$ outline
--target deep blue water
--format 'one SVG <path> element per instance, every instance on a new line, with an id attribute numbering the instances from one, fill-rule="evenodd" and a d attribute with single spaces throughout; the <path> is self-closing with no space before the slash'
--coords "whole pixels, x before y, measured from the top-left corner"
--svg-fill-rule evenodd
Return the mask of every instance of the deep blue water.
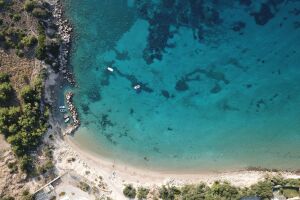
<path id="1" fill-rule="evenodd" d="M 133 165 L 155 169 L 208 170 L 223 170 L 254 166 L 278 168 L 298 168 L 300 163 L 300 2 L 279 0 L 253 1 L 248 0 L 230 1 L 147 0 L 66 0 L 67 13 L 75 29 L 72 54 L 70 63 L 80 88 L 75 88 L 75 103 L 78 108 L 82 124 L 74 138 L 81 146 L 108 158 Z M 109 71 L 107 67 L 113 68 L 113 72 Z"/>

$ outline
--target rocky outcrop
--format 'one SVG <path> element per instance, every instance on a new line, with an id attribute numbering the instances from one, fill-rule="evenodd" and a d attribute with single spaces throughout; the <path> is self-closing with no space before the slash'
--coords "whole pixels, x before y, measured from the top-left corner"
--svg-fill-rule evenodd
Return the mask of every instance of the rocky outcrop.
<path id="1" fill-rule="evenodd" d="M 71 114 L 72 119 L 73 123 L 65 130 L 65 134 L 71 134 L 75 132 L 80 125 L 80 121 L 78 115 L 77 109 L 76 108 L 73 104 L 73 94 L 72 92 L 68 92 L 65 96 L 67 105 L 68 107 L 68 109 Z"/>
<path id="2" fill-rule="evenodd" d="M 59 69 L 61 73 L 62 73 L 64 77 L 71 85 L 75 86 L 75 80 L 72 73 L 69 71 L 67 67 L 69 58 L 69 54 L 71 43 L 71 38 L 72 28 L 68 20 L 64 17 L 62 4 L 58 1 L 54 2 L 53 3 L 54 8 L 53 12 L 53 16 L 55 19 L 54 21 L 58 28 L 58 34 L 60 35 L 61 41 L 60 51 L 59 58 L 59 63 L 60 67 Z"/>

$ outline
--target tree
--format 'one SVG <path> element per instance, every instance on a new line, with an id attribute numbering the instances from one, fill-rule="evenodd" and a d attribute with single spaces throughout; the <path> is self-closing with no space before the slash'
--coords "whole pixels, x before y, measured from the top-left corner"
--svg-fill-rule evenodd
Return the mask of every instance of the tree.
<path id="1" fill-rule="evenodd" d="M 0 86 L 0 105 L 4 105 L 5 104 L 9 101 L 12 96 L 13 92 L 13 89 L 10 83 L 4 82 L 5 83 L 1 83 Z"/>
<path id="2" fill-rule="evenodd" d="M 22 99 L 25 103 L 29 103 L 31 104 L 39 100 L 40 99 L 39 94 L 37 91 L 28 85 L 24 87 L 23 88 L 21 91 L 20 95 Z"/>
<path id="3" fill-rule="evenodd" d="M 208 187 L 204 184 L 199 184 L 197 185 L 186 185 L 181 188 L 181 196 L 182 200 L 204 200 L 205 198 L 205 194 L 208 189 Z"/>
<path id="4" fill-rule="evenodd" d="M 146 199 L 149 192 L 149 189 L 141 187 L 139 187 L 137 191 L 137 196 L 138 200 L 141 200 Z"/>
<path id="5" fill-rule="evenodd" d="M 12 107 L 8 108 L 0 108 L 0 133 L 4 134 L 7 137 L 12 134 L 15 134 L 18 129 L 19 129 L 18 125 L 18 121 L 20 116 L 20 108 L 18 107 Z"/>
<path id="6" fill-rule="evenodd" d="M 129 184 L 128 186 L 127 184 L 123 190 L 123 193 L 126 197 L 131 198 L 135 198 L 136 194 L 136 189 L 131 185 L 133 184 Z"/>
<path id="7" fill-rule="evenodd" d="M 9 75 L 5 73 L 1 73 L 0 71 L 0 83 L 10 82 L 9 81 Z"/>
<path id="8" fill-rule="evenodd" d="M 23 156 L 20 160 L 20 169 L 25 172 L 28 173 L 32 172 L 33 168 L 33 163 L 32 158 L 31 158 L 27 155 Z"/>
<path id="9" fill-rule="evenodd" d="M 174 186 L 170 187 L 162 186 L 159 191 L 160 197 L 161 198 L 164 200 L 174 200 L 176 196 L 180 195 L 181 191 L 176 187 Z"/>
<path id="10" fill-rule="evenodd" d="M 32 10 L 36 7 L 37 3 L 35 1 L 31 0 L 26 0 L 24 4 L 24 9 L 28 12 L 32 12 Z"/>
<path id="11" fill-rule="evenodd" d="M 235 187 L 231 185 L 227 182 L 222 183 L 218 182 L 215 182 L 211 187 L 206 194 L 205 199 L 228 200 L 236 200 L 240 199 L 239 192 L 238 188 Z"/>
<path id="12" fill-rule="evenodd" d="M 272 186 L 273 186 L 272 182 L 270 180 L 266 180 L 264 181 L 260 181 L 257 183 L 251 186 L 250 189 L 249 193 L 252 195 L 255 195 L 261 197 L 263 199 L 271 199 L 273 196 Z"/>

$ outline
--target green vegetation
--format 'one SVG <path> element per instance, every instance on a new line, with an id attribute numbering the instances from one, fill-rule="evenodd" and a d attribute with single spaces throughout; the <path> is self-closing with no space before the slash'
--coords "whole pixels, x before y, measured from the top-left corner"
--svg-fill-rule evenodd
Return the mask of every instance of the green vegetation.
<path id="1" fill-rule="evenodd" d="M 35 7 L 37 7 L 37 5 L 36 1 L 32 0 L 26 0 L 24 4 L 24 9 L 28 12 L 32 12 Z"/>
<path id="2" fill-rule="evenodd" d="M 6 83 L 1 83 L 0 86 L 0 104 L 6 104 L 7 100 L 8 102 L 11 97 L 13 93 L 13 91 L 12 87 L 10 83 L 4 82 Z"/>
<path id="3" fill-rule="evenodd" d="M 282 189 L 282 191 L 283 196 L 285 196 L 287 198 L 291 198 L 298 197 L 299 195 L 299 190 L 289 188 L 286 188 Z"/>
<path id="4" fill-rule="evenodd" d="M 123 190 L 124 197 L 125 196 L 129 198 L 135 198 L 136 194 L 136 190 L 130 183 L 128 186 L 127 184 Z"/>
<path id="5" fill-rule="evenodd" d="M 10 107 L 8 106 L 4 107 L 0 107 L 0 132 L 6 137 L 8 142 L 12 145 L 12 148 L 15 154 L 19 157 L 20 165 L 20 169 L 25 172 L 29 173 L 33 171 L 33 160 L 30 155 L 31 152 L 35 150 L 39 143 L 41 137 L 47 128 L 47 117 L 41 110 L 40 105 L 42 89 L 43 88 L 41 78 L 40 80 L 35 81 L 33 86 L 27 86 L 22 89 L 20 96 L 23 103 L 19 106 Z M 8 76 L 2 74 L 0 77 L 1 82 L 6 81 L 0 85 L 8 84 Z M 7 100 L 5 101 L 10 101 L 10 95 L 6 95 L 1 98 Z M 46 167 L 48 169 L 49 167 L 49 163 Z M 3 94 L 7 94 L 4 91 Z"/>
<path id="6" fill-rule="evenodd" d="M 6 4 L 5 0 L 0 0 L 0 9 L 4 9 L 6 5 Z"/>
<path id="7" fill-rule="evenodd" d="M 213 183 L 210 187 L 204 183 L 196 184 L 190 184 L 180 187 L 164 185 L 158 189 L 159 195 L 156 196 L 155 199 L 169 200 L 239 200 L 243 197 L 254 196 L 261 198 L 263 200 L 269 200 L 273 198 L 273 191 L 279 190 L 281 194 L 288 198 L 299 196 L 300 179 L 285 179 L 279 175 L 278 176 L 266 177 L 265 180 L 259 182 L 249 187 L 243 188 L 234 186 L 227 182 L 218 182 Z M 124 195 L 129 198 L 135 198 L 135 188 L 131 185 L 126 185 L 123 191 Z M 150 191 L 144 188 L 138 188 L 137 195 L 138 199 L 145 199 Z"/>
<path id="8" fill-rule="evenodd" d="M 34 198 L 32 194 L 31 195 L 28 189 L 27 189 L 23 191 L 22 195 L 21 200 L 34 200 Z"/>
<path id="9" fill-rule="evenodd" d="M 86 183 L 82 181 L 80 182 L 78 187 L 85 192 L 88 192 L 90 190 L 90 186 Z"/>
<path id="10" fill-rule="evenodd" d="M 38 41 L 36 37 L 31 35 L 23 37 L 21 41 L 22 45 L 24 45 L 26 47 L 33 47 Z"/>
<path id="11" fill-rule="evenodd" d="M 38 41 L 38 45 L 35 51 L 35 53 L 36 57 L 40 60 L 44 60 L 46 56 L 46 37 L 44 28 L 40 25 L 39 28 L 39 33 L 37 41 Z"/>
<path id="12" fill-rule="evenodd" d="M 149 192 L 149 189 L 141 187 L 139 187 L 137 191 L 137 196 L 138 200 L 142 200 L 146 199 Z"/>
<path id="13" fill-rule="evenodd" d="M 14 21 L 20 21 L 21 17 L 20 14 L 17 13 L 13 15 L 12 18 Z"/>
<path id="14" fill-rule="evenodd" d="M 271 199 L 272 196 L 273 198 L 273 191 L 272 189 L 273 185 L 271 181 L 269 180 L 263 180 L 265 181 L 261 181 L 251 186 L 250 189 L 249 194 L 256 196 L 258 196 L 264 199 Z"/>

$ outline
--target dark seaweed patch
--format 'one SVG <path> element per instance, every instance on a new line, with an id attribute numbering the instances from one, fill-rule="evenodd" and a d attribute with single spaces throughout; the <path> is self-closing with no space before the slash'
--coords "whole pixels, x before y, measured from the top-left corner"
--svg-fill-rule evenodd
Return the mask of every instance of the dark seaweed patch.
<path id="1" fill-rule="evenodd" d="M 149 31 L 147 47 L 143 50 L 143 57 L 147 64 L 152 64 L 154 59 L 161 60 L 165 48 L 168 47 L 168 43 L 169 38 L 172 38 L 175 32 L 170 31 L 170 27 L 173 26 L 177 28 L 181 26 L 189 27 L 196 31 L 195 37 L 201 40 L 204 38 L 203 29 L 203 25 L 206 25 L 207 27 L 212 26 L 218 24 L 222 21 L 216 8 L 217 6 L 217 1 L 213 1 L 213 3 L 207 2 L 202 1 L 204 0 L 183 0 L 179 1 L 171 0 L 164 0 L 159 3 L 154 5 L 150 2 L 146 0 L 140 0 L 135 2 L 138 10 L 138 15 L 142 18 L 148 21 L 150 26 Z"/>
<path id="2" fill-rule="evenodd" d="M 110 120 L 108 115 L 106 114 L 102 114 L 100 120 L 100 124 L 103 130 L 107 130 L 105 129 L 109 126 L 114 126 L 114 125 L 111 120 Z"/>
<path id="3" fill-rule="evenodd" d="M 222 89 L 221 87 L 217 82 L 214 87 L 209 91 L 213 94 L 219 93 Z"/>
<path id="4" fill-rule="evenodd" d="M 80 104 L 83 112 L 84 114 L 88 114 L 90 110 L 88 104 L 87 104 L 81 103 L 83 104 Z"/>
<path id="5" fill-rule="evenodd" d="M 170 95 L 168 91 L 166 90 L 161 90 L 161 94 L 167 99 L 170 98 Z"/>
<path id="6" fill-rule="evenodd" d="M 87 95 L 88 97 L 91 101 L 92 102 L 100 101 L 101 99 L 101 97 L 100 92 L 98 87 L 94 85 L 95 86 L 91 86 L 93 87 L 89 89 Z"/>
<path id="7" fill-rule="evenodd" d="M 178 80 L 176 83 L 175 89 L 178 91 L 185 91 L 189 89 L 189 86 L 187 84 L 185 79 L 180 79 L 182 80 Z"/>
<path id="8" fill-rule="evenodd" d="M 236 32 L 239 32 L 243 30 L 246 26 L 246 24 L 245 23 L 241 21 L 239 21 L 235 22 L 232 26 L 232 30 Z"/>
<path id="9" fill-rule="evenodd" d="M 274 16 L 269 5 L 265 3 L 261 4 L 261 7 L 259 11 L 258 12 L 254 12 L 250 14 L 253 16 L 254 16 L 255 21 L 257 25 L 264 25 L 268 23 Z"/>

